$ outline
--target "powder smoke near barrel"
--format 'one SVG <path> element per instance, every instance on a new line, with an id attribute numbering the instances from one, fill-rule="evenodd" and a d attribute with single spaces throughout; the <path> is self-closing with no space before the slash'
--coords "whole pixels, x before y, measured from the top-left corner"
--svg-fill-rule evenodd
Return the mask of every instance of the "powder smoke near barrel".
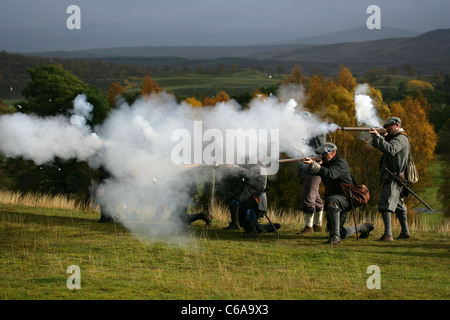
<path id="1" fill-rule="evenodd" d="M 294 157 L 314 154 L 307 144 L 310 137 L 336 130 L 338 126 L 321 121 L 313 116 L 303 117 L 302 97 L 304 98 L 303 87 L 281 87 L 278 96 L 258 97 L 251 101 L 248 108 L 244 109 L 233 100 L 210 107 L 195 108 L 185 102 L 178 103 L 174 96 L 165 92 L 136 100 L 132 105 L 124 103 L 114 109 L 102 124 L 92 130 L 85 124 L 91 115 L 92 107 L 83 95 L 76 97 L 70 118 L 62 116 L 44 117 L 20 113 L 0 116 L 0 152 L 8 157 L 22 157 L 33 161 L 36 165 L 51 163 L 54 158 L 84 160 L 93 168 L 105 168 L 112 177 L 103 182 L 104 194 L 99 201 L 119 211 L 120 219 L 129 230 L 140 235 L 144 234 L 152 237 L 160 235 L 167 236 L 181 227 L 170 219 L 170 214 L 187 206 L 191 197 L 192 186 L 199 182 L 207 182 L 210 178 L 210 170 L 194 170 L 183 165 L 175 164 L 171 158 L 173 149 L 177 142 L 171 139 L 173 132 L 180 129 L 187 130 L 195 138 L 194 123 L 200 121 L 204 131 L 211 129 L 224 133 L 227 129 L 242 132 L 249 130 L 275 129 L 279 131 L 278 151 Z M 149 228 L 147 223 L 160 211 L 164 211 L 164 221 L 172 221 L 156 228 Z M 225 146 L 208 139 L 200 133 L 201 141 L 192 141 L 192 149 L 197 142 L 204 146 L 213 143 L 216 150 Z M 269 154 L 272 160 L 278 160 L 279 154 Z"/>
<path id="2" fill-rule="evenodd" d="M 356 87 L 355 92 L 355 98 L 354 96 L 356 116 L 359 126 L 364 124 L 368 126 L 376 128 L 380 128 L 381 124 L 376 112 L 373 102 L 371 98 L 368 94 L 369 88 L 367 84 L 361 84 Z"/>

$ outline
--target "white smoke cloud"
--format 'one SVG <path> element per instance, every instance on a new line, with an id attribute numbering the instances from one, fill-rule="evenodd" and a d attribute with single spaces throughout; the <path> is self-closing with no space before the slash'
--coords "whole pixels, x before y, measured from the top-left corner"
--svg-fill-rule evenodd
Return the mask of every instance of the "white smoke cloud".
<path id="1" fill-rule="evenodd" d="M 221 134 L 225 139 L 227 130 L 238 132 L 267 130 L 269 136 L 272 129 L 279 132 L 278 151 L 293 157 L 308 155 L 313 152 L 307 144 L 309 138 L 336 130 L 338 126 L 321 121 L 313 115 L 305 117 L 303 108 L 304 88 L 292 86 L 280 89 L 279 97 L 256 98 L 250 102 L 249 108 L 244 110 L 233 100 L 211 107 L 195 108 L 184 102 L 178 104 L 174 97 L 164 92 L 146 99 L 140 98 L 131 106 L 124 104 L 113 110 L 104 122 L 92 132 L 85 123 L 91 116 L 92 106 L 86 100 L 86 96 L 77 96 L 70 120 L 62 116 L 45 118 L 18 113 L 11 115 L 0 116 L 0 152 L 9 157 L 22 157 L 33 160 L 37 165 L 50 162 L 56 157 L 86 161 L 95 168 L 103 167 L 112 177 L 101 183 L 104 192 L 98 201 L 113 213 L 118 213 L 123 224 L 138 236 L 166 236 L 181 229 L 173 218 L 177 213 L 182 214 L 190 202 L 197 183 L 209 182 L 211 178 L 211 167 L 190 168 L 174 164 L 172 157 L 173 147 L 180 142 L 171 140 L 174 131 L 180 129 L 189 133 L 191 140 L 191 159 L 194 164 L 195 148 L 200 146 L 201 151 L 214 142 L 215 152 L 222 151 L 224 160 L 226 156 L 226 143 L 207 139 L 206 132 Z M 252 151 L 267 147 L 267 140 L 259 139 L 257 148 L 246 148 L 248 157 Z M 273 160 L 277 160 L 279 155 L 266 152 Z M 196 125 L 201 122 L 201 132 L 196 132 Z M 221 178 L 219 169 L 217 180 Z"/>
<path id="2" fill-rule="evenodd" d="M 368 126 L 377 128 L 381 127 L 380 120 L 377 115 L 376 109 L 371 98 L 368 94 L 369 92 L 369 88 L 367 84 L 359 84 L 355 90 L 355 95 L 354 99 L 355 103 L 356 118 L 359 126 L 364 124 Z"/>
<path id="3" fill-rule="evenodd" d="M 33 115 L 28 115 L 20 113 L 10 115 L 5 115 L 0 117 L 0 152 L 9 157 L 17 157 L 21 156 L 25 159 L 32 160 L 38 165 L 50 162 L 56 157 L 67 159 L 75 158 L 81 161 L 87 161 L 97 153 L 101 145 L 99 138 L 94 134 L 83 128 L 70 124 L 64 116 L 48 117 L 44 118 Z"/>
<path id="4" fill-rule="evenodd" d="M 74 100 L 73 102 L 74 106 L 72 110 L 72 115 L 70 118 L 70 122 L 80 128 L 84 128 L 89 129 L 86 127 L 87 121 L 92 119 L 92 117 L 91 113 L 93 109 L 93 105 L 88 102 L 87 101 L 87 97 L 84 95 L 78 95 Z"/>

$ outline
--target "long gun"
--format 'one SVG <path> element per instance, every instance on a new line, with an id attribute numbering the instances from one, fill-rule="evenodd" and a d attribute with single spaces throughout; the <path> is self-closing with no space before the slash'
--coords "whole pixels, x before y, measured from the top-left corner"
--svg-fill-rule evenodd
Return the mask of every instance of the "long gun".
<path id="1" fill-rule="evenodd" d="M 279 159 L 278 162 L 281 163 L 299 162 L 307 159 L 311 159 L 314 161 L 319 162 L 317 161 L 322 161 L 322 157 L 312 156 L 311 157 L 299 158 L 293 158 Z M 216 167 L 223 166 L 225 167 L 234 164 L 213 163 L 215 164 L 190 164 L 182 165 L 186 168 L 199 167 Z M 234 166 L 238 166 L 240 165 L 236 165 Z"/>
<path id="2" fill-rule="evenodd" d="M 361 132 L 365 131 L 367 132 L 372 131 L 372 129 L 371 127 L 341 127 L 340 129 L 344 130 L 345 131 L 357 131 Z M 379 133 L 381 134 L 385 134 L 387 131 L 383 128 L 373 128 L 375 130 Z"/>
<path id="3" fill-rule="evenodd" d="M 316 157 L 310 156 L 312 157 L 300 158 L 293 158 L 281 159 L 277 161 L 280 163 L 298 162 L 308 159 L 312 159 L 314 161 L 319 162 L 317 161 L 322 161 L 322 158 L 320 157 Z"/>
<path id="4" fill-rule="evenodd" d="M 416 194 L 412 191 L 400 177 L 396 174 L 390 171 L 389 169 L 385 168 L 386 171 L 393 177 L 395 181 L 408 191 L 418 200 L 428 208 L 431 212 L 436 213 L 436 211 L 434 210 L 427 204 Z"/>

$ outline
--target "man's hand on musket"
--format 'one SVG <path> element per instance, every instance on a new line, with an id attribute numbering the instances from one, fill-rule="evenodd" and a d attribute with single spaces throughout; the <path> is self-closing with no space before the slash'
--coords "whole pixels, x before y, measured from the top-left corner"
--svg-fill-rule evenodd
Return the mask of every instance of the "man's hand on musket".
<path id="1" fill-rule="evenodd" d="M 369 133 L 377 136 L 381 136 L 379 132 L 377 132 L 379 131 L 373 128 L 371 128 L 371 131 L 370 129 Z M 382 135 L 385 136 L 389 133 L 387 132 Z"/>
<path id="2" fill-rule="evenodd" d="M 311 158 L 305 158 L 302 160 L 300 160 L 304 163 L 310 165 L 314 162 L 317 162 L 318 164 L 322 164 L 322 161 L 320 160 L 316 160 L 316 161 Z"/>
<path id="3" fill-rule="evenodd" d="M 372 129 L 368 132 L 371 134 L 376 136 L 380 136 L 379 132 L 375 129 L 374 128 L 370 128 Z"/>

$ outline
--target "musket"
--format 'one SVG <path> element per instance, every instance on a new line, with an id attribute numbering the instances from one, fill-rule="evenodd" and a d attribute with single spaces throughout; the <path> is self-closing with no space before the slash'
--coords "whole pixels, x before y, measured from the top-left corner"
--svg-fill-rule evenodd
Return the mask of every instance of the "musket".
<path id="1" fill-rule="evenodd" d="M 365 131 L 367 132 L 372 131 L 372 129 L 376 130 L 377 132 L 381 134 L 385 134 L 387 132 L 384 128 L 380 128 L 362 127 L 341 127 L 340 129 L 344 130 L 345 131 L 357 131 L 361 132 Z"/>
<path id="2" fill-rule="evenodd" d="M 281 159 L 277 161 L 280 163 L 298 162 L 299 162 L 303 161 L 307 159 L 312 159 L 314 161 L 319 162 L 317 161 L 322 161 L 322 159 L 321 157 L 317 157 L 311 156 L 312 157 L 298 158 L 293 158 Z"/>
<path id="3" fill-rule="evenodd" d="M 299 158 L 289 158 L 276 160 L 280 163 L 284 163 L 297 162 L 303 161 L 307 159 L 311 159 L 314 161 L 319 162 L 317 161 L 322 161 L 322 157 L 312 156 L 311 157 Z M 212 164 L 186 164 L 182 166 L 186 168 L 201 167 L 214 167 L 234 165 L 232 164 L 219 163 L 216 163 Z M 234 166 L 238 166 L 240 165 L 236 165 Z"/>
<path id="4" fill-rule="evenodd" d="M 403 180 L 399 178 L 399 176 L 389 170 L 390 169 L 385 168 L 386 171 L 393 177 L 395 181 L 401 185 L 401 186 L 407 190 L 418 200 L 428 208 L 431 212 L 436 213 L 436 211 L 434 210 L 427 204 L 416 194 L 409 188 Z"/>

